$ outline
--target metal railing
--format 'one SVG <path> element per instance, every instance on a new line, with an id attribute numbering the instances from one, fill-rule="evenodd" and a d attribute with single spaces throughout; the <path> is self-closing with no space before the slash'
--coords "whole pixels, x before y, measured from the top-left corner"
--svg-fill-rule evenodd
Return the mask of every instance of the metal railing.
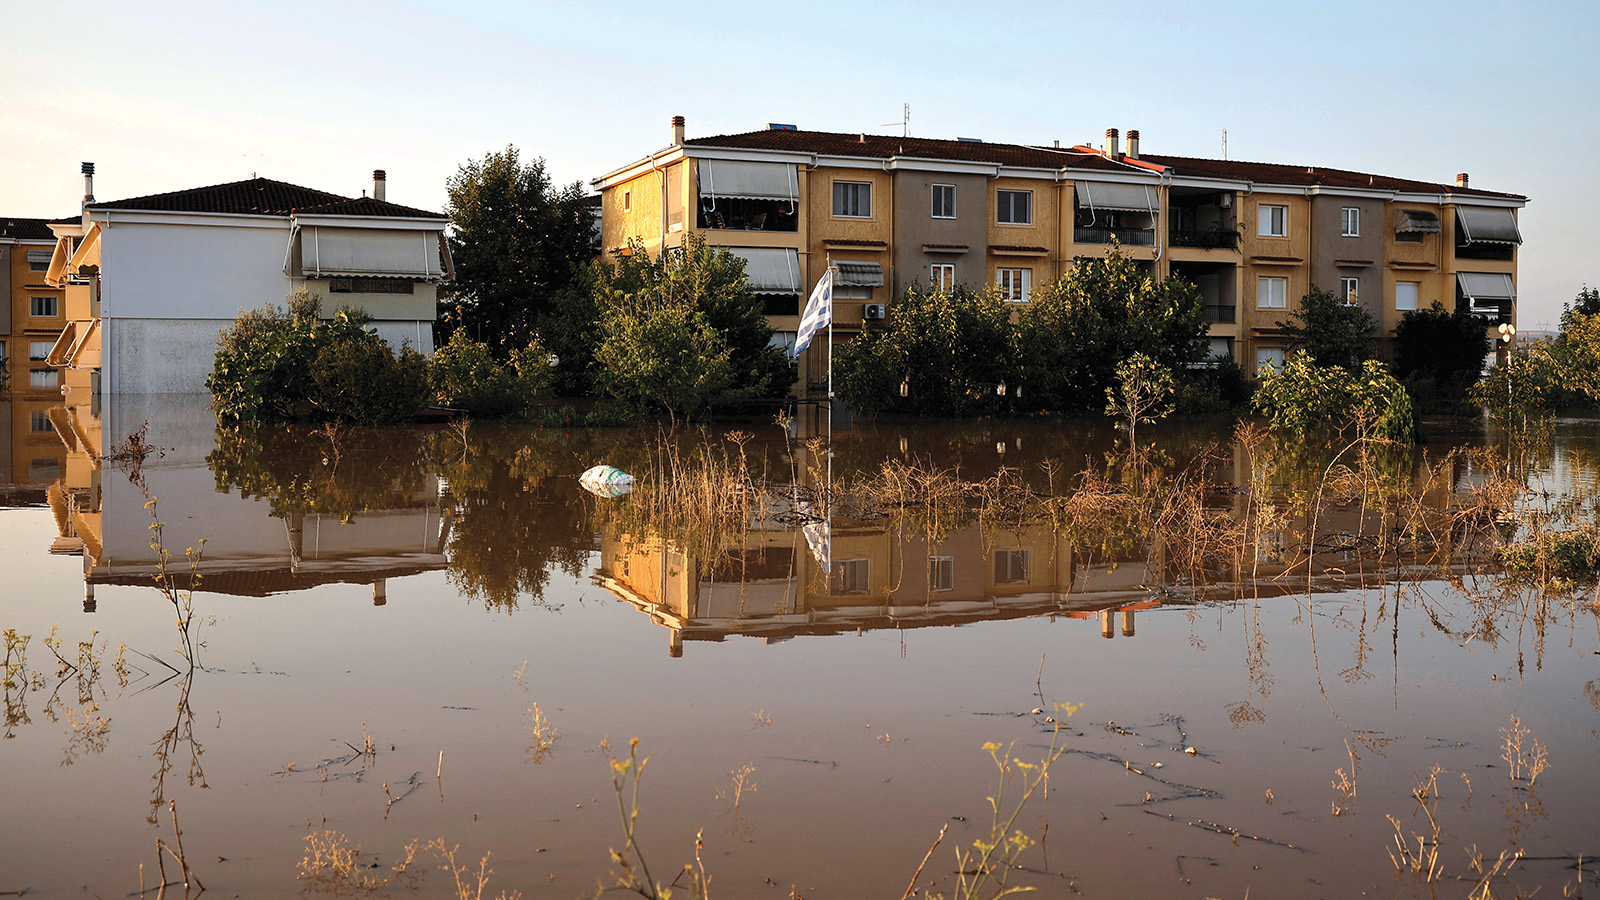
<path id="1" fill-rule="evenodd" d="M 1114 236 L 1123 246 L 1153 246 L 1155 242 L 1155 229 L 1083 227 L 1074 227 L 1074 242 L 1090 244 L 1110 244 Z"/>
<path id="2" fill-rule="evenodd" d="M 1205 322 L 1210 323 L 1234 323 L 1236 319 L 1236 305 L 1230 304 L 1205 304 Z"/>
<path id="3" fill-rule="evenodd" d="M 1176 247 L 1207 249 L 1237 249 L 1239 245 L 1239 231 L 1231 229 L 1210 228 L 1202 230 L 1172 230 L 1169 238 L 1171 246 Z"/>

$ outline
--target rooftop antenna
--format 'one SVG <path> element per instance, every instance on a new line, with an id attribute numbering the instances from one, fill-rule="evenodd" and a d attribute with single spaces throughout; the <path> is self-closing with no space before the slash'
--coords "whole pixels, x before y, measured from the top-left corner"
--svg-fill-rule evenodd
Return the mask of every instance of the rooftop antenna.
<path id="1" fill-rule="evenodd" d="M 1228 160 L 1228 133 L 1226 128 L 1223 128 L 1221 135 L 1221 139 L 1222 155 L 1224 160 Z"/>
<path id="2" fill-rule="evenodd" d="M 909 136 L 909 126 L 910 112 L 909 101 L 903 105 L 903 119 L 899 122 L 885 123 L 879 127 L 891 127 L 896 124 L 902 125 L 902 136 L 905 137 Z"/>

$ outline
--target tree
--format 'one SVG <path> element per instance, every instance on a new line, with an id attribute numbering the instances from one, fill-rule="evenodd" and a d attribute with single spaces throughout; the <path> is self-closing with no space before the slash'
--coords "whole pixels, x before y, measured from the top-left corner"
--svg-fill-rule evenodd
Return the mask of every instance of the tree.
<path id="1" fill-rule="evenodd" d="M 1143 273 L 1137 262 L 1124 255 L 1119 245 L 1113 244 L 1103 259 L 1078 259 L 1065 277 L 1034 292 L 1030 303 L 1020 311 L 1017 338 L 1026 401 L 1031 407 L 1072 412 L 1090 412 L 1115 383 L 1117 366 L 1135 353 L 1142 353 L 1167 371 L 1182 371 L 1205 356 L 1207 331 L 1203 296 L 1195 286 L 1174 278 L 1158 282 Z"/>
<path id="2" fill-rule="evenodd" d="M 1394 342 L 1396 377 L 1406 383 L 1416 399 L 1428 406 L 1451 408 L 1459 406 L 1465 398 L 1467 391 L 1480 377 L 1491 346 L 1486 333 L 1487 320 L 1469 312 L 1464 303 L 1449 313 L 1436 301 L 1429 310 L 1408 311 L 1396 326 Z"/>
<path id="3" fill-rule="evenodd" d="M 1377 340 L 1377 323 L 1362 306 L 1347 304 L 1335 294 L 1318 288 L 1314 288 L 1301 299 L 1298 311 L 1291 314 L 1291 321 L 1275 323 L 1284 331 L 1286 350 L 1303 351 L 1318 365 L 1336 365 L 1354 374 L 1361 370 L 1363 363 L 1374 356 Z"/>
<path id="4" fill-rule="evenodd" d="M 463 330 L 457 330 L 446 344 L 435 350 L 430 368 L 430 383 L 436 401 L 450 407 L 464 409 L 477 416 L 498 416 L 529 411 L 546 397 L 552 378 L 547 353 L 538 339 L 512 352 L 509 364 L 496 360 L 485 343 L 472 341 Z"/>
<path id="5" fill-rule="evenodd" d="M 453 224 L 448 242 L 456 273 L 441 304 L 440 323 L 450 332 L 465 327 L 472 337 L 488 344 L 502 359 L 513 350 L 527 345 L 551 316 L 559 293 L 571 289 L 581 270 L 597 254 L 598 244 L 592 215 L 580 182 L 559 188 L 551 183 L 542 158 L 523 164 L 515 146 L 463 164 L 447 183 L 447 211 Z"/>
<path id="6" fill-rule="evenodd" d="M 1123 425 L 1129 436 L 1130 445 L 1136 444 L 1136 430 L 1139 423 L 1151 423 L 1171 413 L 1175 387 L 1172 373 L 1143 352 L 1136 352 L 1116 368 L 1117 387 L 1106 389 L 1107 404 L 1106 415 L 1123 420 Z"/>
<path id="7" fill-rule="evenodd" d="M 764 304 L 752 294 L 746 281 L 744 260 L 721 248 L 711 247 L 700 234 L 687 234 L 682 245 L 653 259 L 637 242 L 611 266 L 602 266 L 591 283 L 598 318 L 609 312 L 605 298 L 626 295 L 684 304 L 704 315 L 707 324 L 719 334 L 728 346 L 731 378 L 728 388 L 735 397 L 782 397 L 795 380 L 793 370 L 784 352 L 771 346 L 773 332 L 765 317 Z"/>
<path id="8" fill-rule="evenodd" d="M 695 412 L 718 397 L 749 398 L 784 394 L 793 380 L 792 369 L 782 351 L 771 346 L 771 333 L 762 308 L 745 281 L 743 260 L 724 249 L 709 247 L 701 236 L 690 234 L 682 245 L 652 259 L 638 243 L 614 264 L 601 267 L 594 280 L 595 306 L 599 313 L 594 354 L 595 380 L 600 389 L 624 401 L 662 408 L 674 418 Z"/>
<path id="9" fill-rule="evenodd" d="M 1012 363 L 1014 340 L 1009 308 L 993 291 L 978 295 L 962 287 L 947 293 L 913 286 L 891 307 L 886 329 L 866 331 L 834 351 L 834 370 L 838 393 L 852 409 L 867 413 L 888 410 L 923 415 L 960 416 L 994 409 L 1002 402 L 996 391 L 1001 382 L 1017 383 L 1017 371 Z"/>

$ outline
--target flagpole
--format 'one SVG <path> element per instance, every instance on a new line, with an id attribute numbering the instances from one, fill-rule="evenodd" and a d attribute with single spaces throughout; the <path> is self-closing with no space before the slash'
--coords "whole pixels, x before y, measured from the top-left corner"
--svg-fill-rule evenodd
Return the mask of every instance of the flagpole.
<path id="1" fill-rule="evenodd" d="M 832 441 L 832 432 L 834 393 L 832 377 L 832 356 L 834 335 L 833 314 L 833 293 L 830 287 L 828 302 L 827 380 L 827 397 L 828 401 L 827 414 L 827 483 L 826 487 L 828 503 L 827 512 L 829 529 L 831 533 L 831 471 L 833 458 Z M 828 268 L 832 270 L 831 253 L 825 256 Z"/>

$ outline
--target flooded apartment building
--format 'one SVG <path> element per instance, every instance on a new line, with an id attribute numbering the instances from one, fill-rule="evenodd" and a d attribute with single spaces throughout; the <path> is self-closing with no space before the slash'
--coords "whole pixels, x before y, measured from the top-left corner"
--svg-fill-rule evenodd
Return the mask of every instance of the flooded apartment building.
<path id="1" fill-rule="evenodd" d="M 46 219 L 9 217 L 0 219 L 0 307 L 0 372 L 4 373 L 5 396 L 0 401 L 0 485 L 42 485 L 59 477 L 63 461 L 47 410 L 60 402 L 59 373 L 47 363 L 47 356 L 63 327 L 63 291 L 45 281 L 55 241 Z"/>
<path id="2" fill-rule="evenodd" d="M 690 139 L 682 116 L 673 118 L 669 145 L 592 181 L 602 198 L 602 246 L 606 252 L 624 252 L 635 242 L 654 255 L 695 233 L 745 259 L 749 280 L 780 340 L 793 344 L 804 296 L 829 266 L 836 266 L 834 323 L 841 339 L 885 324 L 893 300 L 911 286 L 995 288 L 1010 302 L 1027 304 L 1035 287 L 1063 276 L 1078 258 L 1103 256 L 1114 241 L 1154 278 L 1181 277 L 1204 293 L 1213 357 L 1230 355 L 1248 370 L 1283 359 L 1282 321 L 1314 286 L 1369 310 L 1386 340 L 1407 311 L 1465 306 L 1496 324 L 1516 321 L 1517 214 L 1527 197 L 1471 187 L 1466 172 L 1439 183 L 1331 168 L 1169 156 L 1146 152 L 1139 131 L 1107 130 L 1103 143 L 1031 145 L 808 131 L 776 123 L 761 131 Z M 817 380 L 827 351 L 818 342 L 802 358 L 802 384 Z"/>

